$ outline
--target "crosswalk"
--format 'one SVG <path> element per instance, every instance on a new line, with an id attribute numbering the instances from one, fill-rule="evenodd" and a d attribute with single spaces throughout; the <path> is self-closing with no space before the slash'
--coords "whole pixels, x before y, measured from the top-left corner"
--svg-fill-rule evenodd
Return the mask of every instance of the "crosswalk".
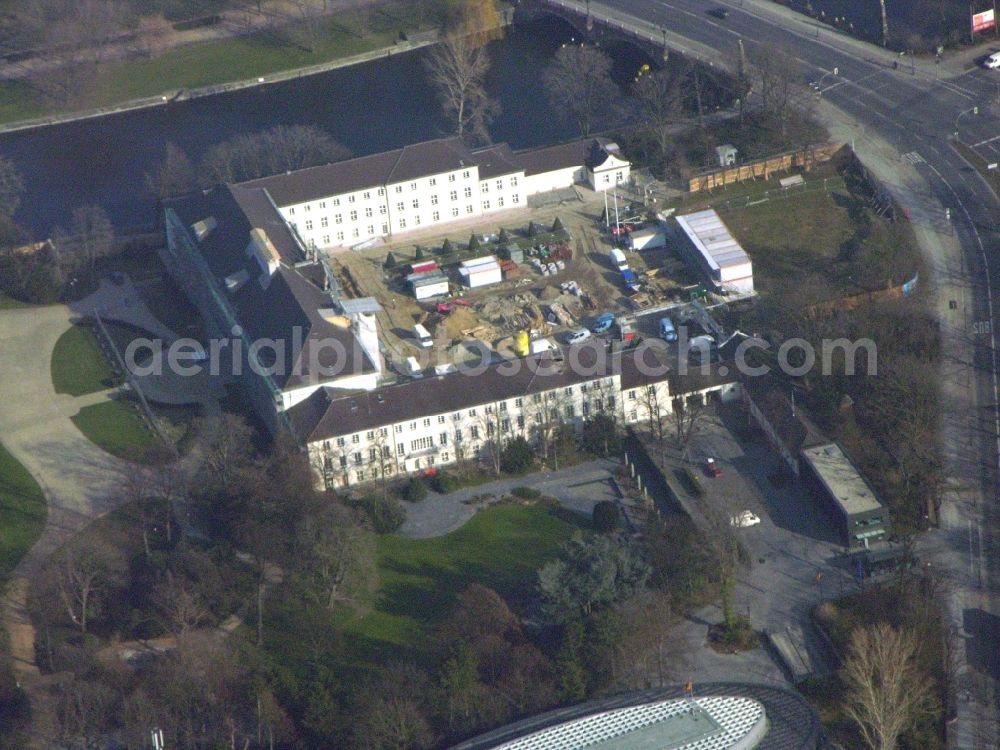
<path id="1" fill-rule="evenodd" d="M 902 155 L 902 160 L 907 162 L 911 164 L 915 164 L 924 163 L 925 159 L 916 151 L 912 151 L 906 153 Z"/>

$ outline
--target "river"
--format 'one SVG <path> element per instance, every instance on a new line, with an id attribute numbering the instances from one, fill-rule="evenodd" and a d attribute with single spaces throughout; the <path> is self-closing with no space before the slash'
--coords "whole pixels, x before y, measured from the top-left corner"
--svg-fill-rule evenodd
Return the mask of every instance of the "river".
<path id="1" fill-rule="evenodd" d="M 238 134 L 257 131 L 281 124 L 316 125 L 360 157 L 447 134 L 447 126 L 424 73 L 425 50 L 418 50 L 316 75 L 142 110 L 0 135 L 0 153 L 14 161 L 27 187 L 16 220 L 36 237 L 48 236 L 55 225 L 66 225 L 73 208 L 90 202 L 102 206 L 118 228 L 146 226 L 155 222 L 155 202 L 146 185 L 145 175 L 157 169 L 169 140 L 196 161 L 209 146 Z M 541 74 L 553 54 L 573 33 L 571 27 L 554 20 L 546 23 L 511 29 L 504 39 L 491 44 L 492 69 L 487 83 L 490 94 L 499 100 L 503 110 L 492 126 L 492 138 L 518 149 L 548 144 L 575 137 L 575 127 L 554 113 L 541 87 Z M 637 50 L 625 46 L 609 49 L 615 62 L 614 76 L 621 85 L 628 81 L 644 60 Z M 601 129 L 617 123 L 603 122 Z"/>

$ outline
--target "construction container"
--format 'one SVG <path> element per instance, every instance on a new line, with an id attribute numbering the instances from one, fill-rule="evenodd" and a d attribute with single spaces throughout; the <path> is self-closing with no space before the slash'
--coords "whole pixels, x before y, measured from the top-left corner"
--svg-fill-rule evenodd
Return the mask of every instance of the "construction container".
<path id="1" fill-rule="evenodd" d="M 528 332 L 524 330 L 521 330 L 516 333 L 514 337 L 514 350 L 516 355 L 520 357 L 528 356 L 531 344 Z"/>

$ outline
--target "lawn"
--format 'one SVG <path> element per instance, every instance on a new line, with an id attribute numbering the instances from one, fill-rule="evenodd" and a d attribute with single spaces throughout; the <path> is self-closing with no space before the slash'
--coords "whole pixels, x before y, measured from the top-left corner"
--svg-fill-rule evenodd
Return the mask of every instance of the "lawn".
<path id="1" fill-rule="evenodd" d="M 110 400 L 103 403 L 85 407 L 71 419 L 77 428 L 90 440 L 105 451 L 118 457 L 133 460 L 141 460 L 143 455 L 154 446 L 156 439 L 154 435 L 142 419 L 136 406 L 116 400 Z"/>
<path id="2" fill-rule="evenodd" d="M 256 78 L 277 72 L 316 65 L 392 45 L 401 30 L 411 33 L 429 28 L 430 13 L 421 13 L 409 3 L 395 3 L 371 13 L 367 33 L 361 34 L 356 11 L 345 11 L 329 17 L 292 25 L 279 30 L 179 47 L 152 58 L 134 58 L 103 63 L 88 80 L 88 89 L 77 106 L 52 100 L 42 100 L 34 88 L 21 81 L 0 81 L 0 122 L 9 122 L 83 108 L 103 107 L 129 100 L 149 97 L 169 92 Z"/>
<path id="3" fill-rule="evenodd" d="M 555 553 L 558 547 L 578 530 L 589 527 L 588 521 L 558 508 L 510 505 L 490 508 L 475 515 L 463 528 L 437 539 L 413 540 L 394 535 L 379 537 L 377 550 L 379 587 L 370 609 L 361 615 L 342 614 L 334 619 L 342 631 L 342 667 L 362 668 L 396 658 L 426 658 L 433 647 L 431 628 L 446 615 L 457 594 L 475 581 L 497 590 L 517 610 L 522 611 L 533 590 L 536 570 Z M 284 661 L 304 646 L 289 612 L 284 612 L 271 627 L 274 651 L 280 651 Z"/>
<path id="4" fill-rule="evenodd" d="M 57 341 L 52 354 L 51 367 L 52 380 L 56 393 L 64 393 L 74 396 L 80 396 L 108 389 L 115 386 L 117 381 L 99 346 L 94 334 L 88 327 L 78 324 L 72 326 Z"/>
<path id="5" fill-rule="evenodd" d="M 1 291 L 0 294 L 0 310 L 16 309 L 32 307 L 32 305 L 18 300 Z"/>
<path id="6" fill-rule="evenodd" d="M 0 536 L 0 580 L 4 580 L 13 570 L 19 560 L 34 543 L 41 533 L 47 513 L 45 500 L 40 488 L 25 468 L 0 445 L 0 528 L 3 532 Z"/>

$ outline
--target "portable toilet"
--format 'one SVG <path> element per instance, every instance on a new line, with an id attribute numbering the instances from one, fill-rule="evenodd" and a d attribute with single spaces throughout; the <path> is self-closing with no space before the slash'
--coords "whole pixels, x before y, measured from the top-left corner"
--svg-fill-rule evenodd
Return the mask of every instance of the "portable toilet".
<path id="1" fill-rule="evenodd" d="M 516 333 L 514 337 L 514 350 L 517 357 L 524 357 L 528 355 L 530 351 L 530 338 L 528 332 L 524 330 L 521 330 Z"/>

